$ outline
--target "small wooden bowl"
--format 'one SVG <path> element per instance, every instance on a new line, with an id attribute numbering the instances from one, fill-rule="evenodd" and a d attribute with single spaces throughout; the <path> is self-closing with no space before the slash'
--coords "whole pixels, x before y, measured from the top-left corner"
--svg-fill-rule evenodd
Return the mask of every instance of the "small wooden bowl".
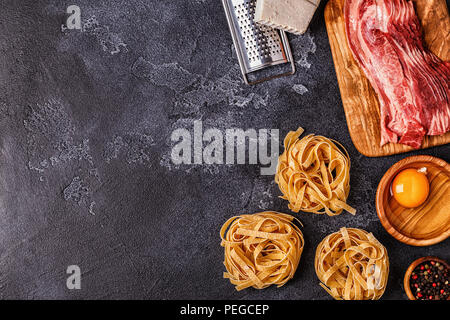
<path id="1" fill-rule="evenodd" d="M 376 195 L 376 208 L 378 216 L 384 228 L 395 238 L 400 241 L 409 245 L 418 246 L 427 246 L 435 244 L 447 239 L 450 235 L 450 165 L 444 160 L 430 156 L 421 155 L 406 158 L 393 165 L 385 174 L 379 183 Z M 427 200 L 421 206 L 414 208 L 406 208 L 399 205 L 392 195 L 391 188 L 392 181 L 399 172 L 408 168 L 414 168 L 418 169 L 427 167 L 427 177 L 430 183 L 430 192 Z"/>
<path id="2" fill-rule="evenodd" d="M 418 265 L 426 261 L 435 261 L 440 263 L 444 265 L 448 268 L 449 268 L 449 266 L 446 261 L 443 260 L 439 258 L 430 256 L 426 256 L 428 257 L 423 257 L 416 260 L 409 266 L 405 273 L 404 280 L 404 289 L 407 295 L 410 300 L 416 300 L 416 299 L 411 290 L 410 285 L 410 278 L 413 271 Z M 448 296 L 447 300 L 450 300 L 450 296 Z"/>

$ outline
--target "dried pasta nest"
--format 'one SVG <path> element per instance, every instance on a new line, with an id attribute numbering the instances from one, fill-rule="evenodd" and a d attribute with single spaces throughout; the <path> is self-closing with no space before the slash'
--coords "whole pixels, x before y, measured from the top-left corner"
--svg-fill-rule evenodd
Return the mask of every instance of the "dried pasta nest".
<path id="1" fill-rule="evenodd" d="M 298 130 L 289 132 L 284 141 L 285 150 L 279 158 L 275 177 L 275 181 L 283 194 L 282 198 L 289 201 L 289 208 L 295 212 L 303 211 L 332 216 L 339 215 L 345 210 L 354 215 L 357 211 L 346 203 L 350 188 L 350 158 L 345 148 L 336 141 L 324 137 L 311 134 L 299 139 L 304 130 L 300 127 Z"/>
<path id="2" fill-rule="evenodd" d="M 387 283 L 389 271 L 389 261 L 387 252 L 385 248 L 372 234 L 360 229 L 346 228 L 341 228 L 339 232 L 334 233 L 326 237 L 317 247 L 315 259 L 315 270 L 323 288 L 332 296 L 338 300 L 377 300 L 382 296 L 385 290 Z"/>
<path id="3" fill-rule="evenodd" d="M 272 285 L 282 286 L 293 277 L 300 260 L 304 245 L 303 235 L 299 227 L 294 224 L 294 217 L 286 214 L 274 212 L 262 212 L 249 215 L 242 215 L 231 218 L 222 227 L 220 233 L 222 240 L 221 244 L 225 249 L 224 262 L 227 272 L 224 273 L 224 278 L 228 278 L 238 291 L 251 287 L 262 289 Z"/>

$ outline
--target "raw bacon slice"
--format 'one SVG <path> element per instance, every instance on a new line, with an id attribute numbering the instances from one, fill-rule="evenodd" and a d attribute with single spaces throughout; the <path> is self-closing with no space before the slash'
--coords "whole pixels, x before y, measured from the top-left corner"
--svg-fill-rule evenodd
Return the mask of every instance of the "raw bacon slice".
<path id="1" fill-rule="evenodd" d="M 415 13 L 412 1 L 404 0 L 345 0 L 345 18 L 346 32 L 349 45 L 354 57 L 364 72 L 379 97 L 381 120 L 381 146 L 389 142 L 406 144 L 414 148 L 420 148 L 424 135 L 442 135 L 450 130 L 450 63 L 441 60 L 426 48 L 422 35 L 421 26 Z"/>

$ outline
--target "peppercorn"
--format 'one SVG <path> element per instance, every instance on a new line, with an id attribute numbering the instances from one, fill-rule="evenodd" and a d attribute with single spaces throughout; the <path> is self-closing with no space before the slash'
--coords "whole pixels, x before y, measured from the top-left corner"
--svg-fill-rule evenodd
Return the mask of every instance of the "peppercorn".
<path id="1" fill-rule="evenodd" d="M 445 290 L 442 286 L 448 287 L 448 267 L 436 261 L 425 261 L 414 269 L 410 278 L 410 284 L 411 290 L 417 300 L 446 300 L 449 296 L 449 290 Z"/>

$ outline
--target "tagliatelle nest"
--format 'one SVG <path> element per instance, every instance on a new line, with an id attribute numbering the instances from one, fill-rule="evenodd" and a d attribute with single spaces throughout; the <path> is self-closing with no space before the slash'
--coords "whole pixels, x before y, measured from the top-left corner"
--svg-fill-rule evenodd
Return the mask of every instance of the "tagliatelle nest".
<path id="1" fill-rule="evenodd" d="M 325 213 L 330 216 L 339 215 L 344 209 L 353 215 L 357 211 L 346 203 L 350 188 L 350 158 L 345 148 L 336 141 L 321 136 L 309 135 L 299 139 L 304 130 L 300 127 L 298 130 L 289 132 L 284 141 L 285 151 L 279 158 L 275 177 L 275 181 L 283 194 L 282 198 L 289 201 L 289 208 L 295 212 L 303 211 L 319 214 Z"/>
<path id="2" fill-rule="evenodd" d="M 389 271 L 389 261 L 387 251 L 383 245 L 370 233 L 360 229 L 345 228 L 341 228 L 341 230 L 326 237 L 317 247 L 315 259 L 315 270 L 323 288 L 332 296 L 338 300 L 378 300 L 384 293 L 387 283 Z"/>
<path id="3" fill-rule="evenodd" d="M 300 260 L 304 245 L 303 235 L 299 228 L 293 223 L 294 217 L 286 214 L 274 212 L 264 212 L 248 215 L 237 216 L 228 220 L 222 227 L 220 233 L 222 240 L 221 244 L 225 249 L 225 257 L 224 264 L 227 270 L 224 274 L 224 278 L 228 278 L 238 291 L 251 287 L 262 289 L 274 284 L 280 287 L 293 277 Z"/>

